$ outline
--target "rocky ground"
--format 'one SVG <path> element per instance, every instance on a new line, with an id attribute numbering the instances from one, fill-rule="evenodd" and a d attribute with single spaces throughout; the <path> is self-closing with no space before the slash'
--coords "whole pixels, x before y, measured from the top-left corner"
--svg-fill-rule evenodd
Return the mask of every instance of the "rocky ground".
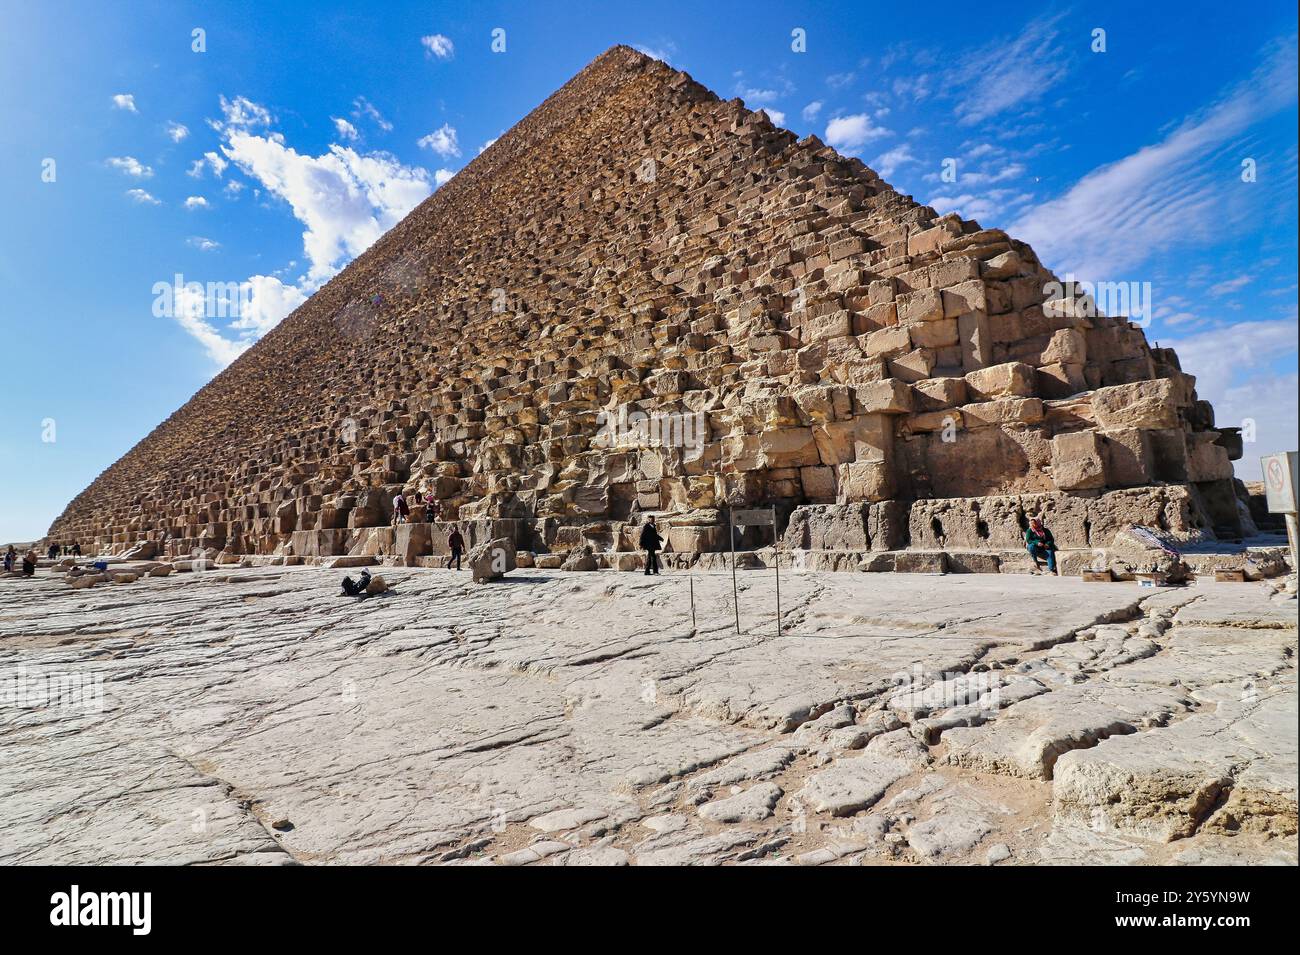
<path id="1" fill-rule="evenodd" d="M 1211 584 L 1175 590 L 1009 575 L 784 574 L 780 586 L 786 633 L 776 636 L 772 574 L 741 572 L 741 635 L 735 634 L 728 573 L 662 576 L 523 570 L 483 587 L 452 571 L 381 568 L 392 590 L 365 600 L 337 596 L 342 571 L 305 566 L 207 570 L 79 591 L 49 576 L 0 582 L 0 863 L 486 863 L 517 864 L 846 863 L 977 864 L 1296 863 L 1297 779 L 1296 606 L 1293 583 Z"/>

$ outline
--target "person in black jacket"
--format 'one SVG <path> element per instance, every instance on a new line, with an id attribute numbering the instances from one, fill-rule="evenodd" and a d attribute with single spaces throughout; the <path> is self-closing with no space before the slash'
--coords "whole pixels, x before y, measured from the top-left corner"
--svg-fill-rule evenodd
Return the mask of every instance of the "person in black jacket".
<path id="1" fill-rule="evenodd" d="M 662 547 L 663 541 L 656 527 L 655 518 L 651 515 L 641 533 L 639 544 L 646 552 L 645 575 L 658 575 L 660 571 L 657 553 Z"/>
<path id="2" fill-rule="evenodd" d="M 451 558 L 448 564 L 448 569 L 452 569 L 453 563 L 455 570 L 461 570 L 461 555 L 465 548 L 465 544 L 464 539 L 457 527 L 454 524 L 448 539 L 448 544 L 451 554 Z"/>

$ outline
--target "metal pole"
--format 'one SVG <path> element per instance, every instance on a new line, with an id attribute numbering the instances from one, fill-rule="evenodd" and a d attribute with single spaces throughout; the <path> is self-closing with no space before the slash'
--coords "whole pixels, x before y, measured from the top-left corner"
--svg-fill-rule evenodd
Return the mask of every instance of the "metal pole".
<path id="1" fill-rule="evenodd" d="M 733 582 L 733 603 L 735 611 L 735 624 L 737 636 L 740 632 L 738 602 L 738 595 L 736 579 L 736 563 L 734 533 L 733 512 L 730 506 L 728 510 L 729 520 L 729 526 L 731 541 L 731 567 Z"/>
<path id="2" fill-rule="evenodd" d="M 780 598 L 779 569 L 779 554 L 777 533 L 776 512 L 775 505 L 772 509 L 773 518 L 772 522 L 774 542 L 773 541 L 774 560 L 776 575 L 776 580 L 777 636 L 780 637 L 782 629 L 782 620 Z"/>
<path id="3" fill-rule="evenodd" d="M 693 574 L 693 568 L 689 572 L 690 594 L 690 600 L 692 619 L 692 624 L 693 630 L 697 630 L 695 603 L 694 599 Z"/>
<path id="4" fill-rule="evenodd" d="M 1292 573 L 1300 572 L 1300 567 L 1297 563 L 1297 541 L 1300 536 L 1300 529 L 1297 524 L 1297 514 L 1293 512 L 1284 513 L 1291 559 Z"/>

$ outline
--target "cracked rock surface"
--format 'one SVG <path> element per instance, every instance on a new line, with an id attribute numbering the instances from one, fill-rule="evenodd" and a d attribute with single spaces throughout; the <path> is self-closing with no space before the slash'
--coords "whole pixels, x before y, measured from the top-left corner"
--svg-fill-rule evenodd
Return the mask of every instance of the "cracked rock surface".
<path id="1" fill-rule="evenodd" d="M 390 592 L 361 601 L 337 595 L 342 573 L 308 566 L 208 570 L 80 591 L 46 577 L 0 582 L 0 863 L 218 864 L 425 863 L 534 865 L 783 864 L 1294 864 L 1296 857 L 1296 608 L 1292 584 L 1255 583 L 1154 590 L 1061 578 L 790 573 L 781 578 L 784 633 L 776 635 L 774 579 L 766 571 L 740 574 L 741 635 L 734 631 L 730 574 L 695 574 L 695 626 L 686 576 L 518 570 L 501 582 L 474 587 L 465 573 L 385 567 Z"/>

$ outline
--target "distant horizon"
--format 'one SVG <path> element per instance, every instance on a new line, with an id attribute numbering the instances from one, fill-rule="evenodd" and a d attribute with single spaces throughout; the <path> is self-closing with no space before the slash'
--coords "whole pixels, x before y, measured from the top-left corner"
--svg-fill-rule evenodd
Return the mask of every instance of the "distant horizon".
<path id="1" fill-rule="evenodd" d="M 7 211 L 0 247 L 7 411 L 0 426 L 0 541 L 35 544 L 72 499 L 282 319 L 600 53 L 621 42 L 684 70 L 724 99 L 737 96 L 781 125 L 861 159 L 901 193 L 1029 242 L 1052 271 L 1089 281 L 1147 283 L 1149 343 L 1174 348 L 1222 426 L 1253 428 L 1237 477 L 1258 481 L 1260 456 L 1297 445 L 1297 109 L 1294 7 L 1259 11 L 1249 22 L 1212 8 L 1194 18 L 1116 4 L 1007 21 L 991 31 L 981 13 L 956 6 L 916 23 L 898 11 L 873 11 L 869 25 L 849 10 L 785 11 L 773 4 L 702 8 L 672 3 L 627 10 L 421 4 L 358 12 L 342 4 L 213 11 L 194 4 L 142 3 L 87 31 L 76 3 L 17 4 L 0 44 L 0 76 L 14 95 L 0 110 L 0 202 Z M 230 310 L 213 316 L 182 289 L 173 308 L 158 310 L 154 300 L 179 277 L 217 291 Z"/>

